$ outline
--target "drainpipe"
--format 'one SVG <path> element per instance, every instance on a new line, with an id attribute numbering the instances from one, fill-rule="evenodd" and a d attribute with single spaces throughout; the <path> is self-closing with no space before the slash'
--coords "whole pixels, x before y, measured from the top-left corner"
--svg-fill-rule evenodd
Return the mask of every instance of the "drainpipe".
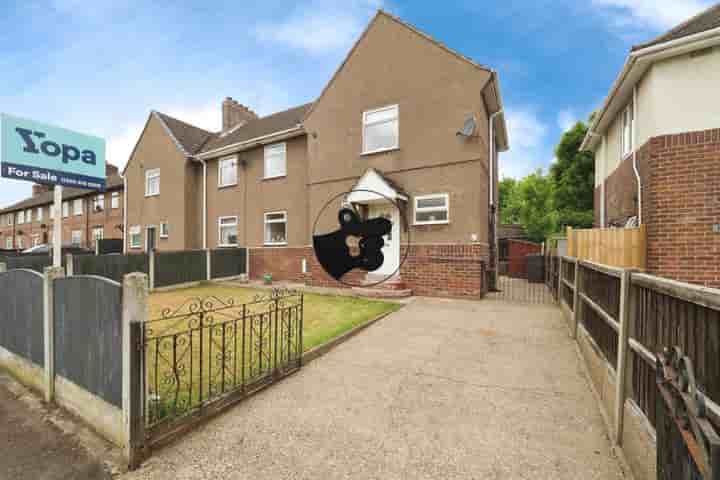
<path id="1" fill-rule="evenodd" d="M 122 234 L 123 242 L 123 253 L 127 255 L 127 200 L 128 196 L 127 181 L 127 177 L 123 176 L 123 211 L 123 230 Z"/>
<path id="2" fill-rule="evenodd" d="M 494 121 L 497 116 L 503 113 L 503 110 L 501 109 L 491 115 L 489 121 L 489 168 L 490 190 L 490 205 L 493 206 L 494 204 L 494 188 L 492 188 L 494 184 L 494 166 L 495 158 L 494 154 L 495 150 L 494 127 Z"/>
<path id="3" fill-rule="evenodd" d="M 497 209 L 495 205 L 495 194 L 494 190 L 495 184 L 495 173 L 496 149 L 495 140 L 494 121 L 496 117 L 503 113 L 503 109 L 501 109 L 489 116 L 489 154 L 488 159 L 489 169 L 489 197 L 490 211 L 492 218 L 493 232 L 491 232 L 493 241 L 491 247 L 493 254 L 494 273 L 493 274 L 492 285 L 489 286 L 491 290 L 497 290 L 497 278 L 499 267 L 499 254 L 498 250 L 497 225 L 498 220 L 497 215 Z"/>
<path id="4" fill-rule="evenodd" d="M 637 83 L 633 88 L 633 162 L 633 169 L 637 180 L 638 202 L 638 225 L 642 225 L 642 183 L 638 167 L 637 150 L 638 149 L 637 142 L 638 136 L 637 132 L 638 122 Z"/>
<path id="5" fill-rule="evenodd" d="M 202 226 L 203 249 L 207 249 L 207 160 L 200 159 L 203 166 L 203 203 Z"/>
<path id="6" fill-rule="evenodd" d="M 601 190 L 600 219 L 600 227 L 603 228 L 605 227 L 605 205 L 606 201 L 605 196 L 605 173 L 607 150 L 607 144 L 605 135 L 601 135 L 589 129 L 588 135 L 596 137 L 601 137 L 602 141 L 602 148 L 603 152 L 601 161 L 602 163 L 602 167 L 600 172 L 601 182 L 600 188 Z"/>

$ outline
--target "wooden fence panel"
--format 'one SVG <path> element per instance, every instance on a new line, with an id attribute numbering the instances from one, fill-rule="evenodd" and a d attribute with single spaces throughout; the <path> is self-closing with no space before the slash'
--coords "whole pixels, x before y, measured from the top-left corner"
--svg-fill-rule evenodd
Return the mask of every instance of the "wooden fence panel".
<path id="1" fill-rule="evenodd" d="M 568 256 L 601 264 L 625 268 L 646 269 L 646 229 L 644 225 L 637 228 L 615 229 L 582 229 L 576 230 L 570 227 L 567 228 Z"/>

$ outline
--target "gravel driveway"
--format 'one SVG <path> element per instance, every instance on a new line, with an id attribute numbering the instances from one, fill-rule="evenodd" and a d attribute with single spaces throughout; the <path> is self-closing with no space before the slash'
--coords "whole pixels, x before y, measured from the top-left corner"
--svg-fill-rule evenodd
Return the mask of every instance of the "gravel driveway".
<path id="1" fill-rule="evenodd" d="M 558 309 L 551 306 L 525 306 L 491 301 L 477 302 L 418 298 L 400 312 L 391 315 L 287 379 L 244 402 L 174 444 L 154 453 L 141 469 L 126 475 L 123 479 L 325 479 L 346 478 L 373 479 L 623 479 L 617 460 L 612 456 L 603 423 Z"/>

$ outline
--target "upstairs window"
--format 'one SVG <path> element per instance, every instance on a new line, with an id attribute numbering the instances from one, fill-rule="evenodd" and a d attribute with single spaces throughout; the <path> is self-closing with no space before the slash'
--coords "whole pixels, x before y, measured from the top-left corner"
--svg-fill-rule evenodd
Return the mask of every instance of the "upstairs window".
<path id="1" fill-rule="evenodd" d="M 414 225 L 420 225 L 445 224 L 449 223 L 449 194 L 435 194 L 415 197 L 414 202 Z"/>
<path id="2" fill-rule="evenodd" d="M 238 222 L 237 217 L 220 217 L 218 222 L 219 224 L 219 246 L 229 247 L 229 246 L 238 246 L 238 228 L 237 230 Z"/>
<path id="3" fill-rule="evenodd" d="M 634 104 L 631 102 L 622 113 L 621 134 L 621 140 L 622 156 L 623 158 L 633 152 L 634 148 L 634 130 L 635 126 L 634 115 Z"/>
<path id="4" fill-rule="evenodd" d="M 70 212 L 69 206 L 69 202 L 63 202 L 62 205 L 62 216 L 65 218 L 69 217 L 69 210 Z"/>
<path id="5" fill-rule="evenodd" d="M 78 216 L 82 215 L 83 211 L 83 199 L 77 199 L 73 201 L 73 215 Z"/>
<path id="6" fill-rule="evenodd" d="M 146 171 L 145 196 L 155 196 L 160 194 L 160 169 L 154 169 Z"/>
<path id="7" fill-rule="evenodd" d="M 285 245 L 287 242 L 287 212 L 271 212 L 265 214 L 265 245 Z"/>
<path id="8" fill-rule="evenodd" d="M 17 213 L 17 219 L 16 224 L 19 225 L 24 224 L 25 222 L 25 212 L 23 211 L 21 211 Z"/>
<path id="9" fill-rule="evenodd" d="M 264 178 L 268 179 L 273 178 L 286 176 L 286 143 L 280 143 L 278 144 L 265 146 L 264 153 Z"/>
<path id="10" fill-rule="evenodd" d="M 99 194 L 101 195 L 96 195 L 93 199 L 93 211 L 96 212 L 102 212 L 104 209 L 104 204 L 105 198 L 103 194 Z"/>
<path id="11" fill-rule="evenodd" d="M 38 222 L 43 221 L 43 207 L 38 207 L 36 210 L 36 218 Z"/>
<path id="12" fill-rule="evenodd" d="M 13 216 L 11 214 L 7 214 L 6 217 L 7 225 L 10 226 L 13 224 Z"/>
<path id="13" fill-rule="evenodd" d="M 25 211 L 26 222 L 28 223 L 32 223 L 32 211 L 33 210 L 29 209 Z"/>
<path id="14" fill-rule="evenodd" d="M 374 110 L 363 112 L 363 153 L 366 154 L 399 148 L 399 107 L 395 105 Z"/>
<path id="15" fill-rule="evenodd" d="M 111 197 L 111 208 L 114 209 L 118 209 L 120 205 L 120 193 L 118 192 L 112 192 Z"/>
<path id="16" fill-rule="evenodd" d="M 237 185 L 237 157 L 233 156 L 219 160 L 219 170 L 218 179 L 220 188 Z"/>

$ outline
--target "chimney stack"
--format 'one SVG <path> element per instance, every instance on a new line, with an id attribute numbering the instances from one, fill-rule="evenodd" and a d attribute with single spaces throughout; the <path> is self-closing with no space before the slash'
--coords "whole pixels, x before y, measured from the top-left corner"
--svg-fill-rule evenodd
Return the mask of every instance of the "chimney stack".
<path id="1" fill-rule="evenodd" d="M 49 185 L 39 184 L 33 184 L 32 187 L 32 197 L 35 197 L 39 195 L 53 190 L 53 186 Z"/>
<path id="2" fill-rule="evenodd" d="M 222 128 L 224 132 L 240 124 L 243 124 L 258 118 L 257 114 L 246 106 L 239 103 L 231 97 L 226 97 L 222 104 Z"/>
<path id="3" fill-rule="evenodd" d="M 106 163 L 106 177 L 112 176 L 113 175 L 117 175 L 119 171 L 118 167 L 109 163 Z"/>

